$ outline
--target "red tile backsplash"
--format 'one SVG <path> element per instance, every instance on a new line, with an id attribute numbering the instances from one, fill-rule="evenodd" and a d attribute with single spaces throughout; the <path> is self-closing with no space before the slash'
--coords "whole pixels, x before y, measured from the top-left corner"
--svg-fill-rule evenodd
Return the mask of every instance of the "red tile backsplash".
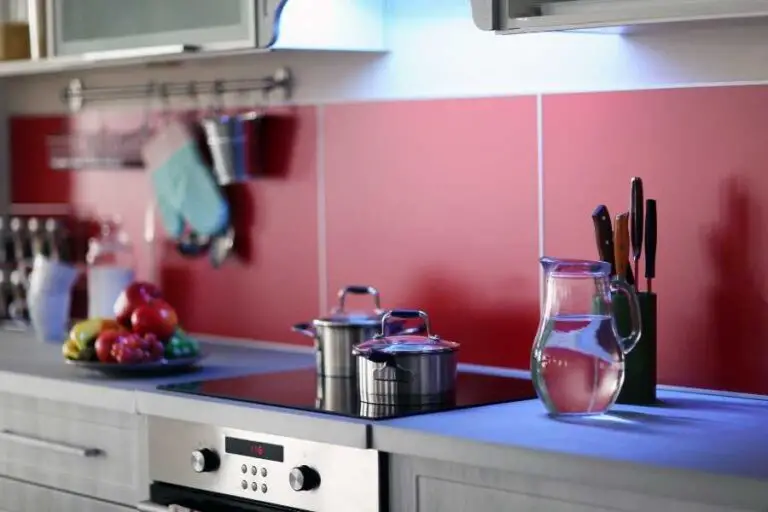
<path id="1" fill-rule="evenodd" d="M 763 107 L 768 100 L 767 87 L 726 87 L 612 93 L 545 96 L 543 102 L 545 249 L 549 254 L 596 258 L 591 212 L 598 203 L 605 203 L 613 215 L 629 208 L 629 184 L 632 176 L 643 176 L 646 197 L 658 200 L 659 232 L 656 287 L 659 297 L 658 339 L 660 381 L 667 383 L 768 393 L 768 305 L 766 301 L 768 277 L 762 257 L 768 247 L 768 234 L 763 227 L 768 223 L 768 144 L 764 141 L 768 123 Z"/>
<path id="2" fill-rule="evenodd" d="M 763 139 L 768 123 L 760 108 L 768 98 L 768 87 L 725 87 L 610 93 L 543 95 L 542 148 L 538 148 L 536 97 L 345 104 L 322 107 L 304 107 L 280 110 L 270 143 L 268 174 L 231 192 L 242 237 L 238 243 L 241 257 L 214 271 L 205 259 L 185 260 L 166 243 L 161 249 L 163 286 L 190 330 L 240 337 L 307 344 L 306 339 L 289 331 L 292 324 L 318 315 L 323 300 L 332 306 L 337 288 L 347 284 L 372 284 L 381 290 L 385 307 L 419 307 L 430 313 L 434 332 L 462 343 L 463 362 L 526 367 L 538 320 L 539 150 L 543 153 L 543 200 L 545 253 L 555 256 L 596 258 L 590 213 L 598 203 L 606 203 L 614 215 L 628 208 L 630 177 L 644 177 L 646 196 L 657 199 L 660 218 L 656 290 L 659 295 L 659 364 L 662 383 L 768 393 L 766 332 L 768 276 L 759 257 L 768 250 L 768 236 L 760 227 L 768 222 L 768 173 L 768 146 Z M 46 164 L 45 135 L 66 129 L 68 120 L 56 117 L 12 119 L 13 201 L 18 202 L 69 202 L 81 216 L 121 214 L 136 245 L 142 272 L 149 270 L 141 235 L 149 187 L 145 172 L 51 171 Z"/>
<path id="3" fill-rule="evenodd" d="M 361 104 L 330 106 L 325 109 L 326 226 L 329 301 L 341 285 L 354 282 L 373 284 L 379 288 L 386 307 L 424 308 L 431 317 L 433 330 L 442 337 L 461 342 L 461 359 L 477 363 L 526 367 L 538 321 L 536 104 L 534 96 L 503 99 L 465 100 Z"/>

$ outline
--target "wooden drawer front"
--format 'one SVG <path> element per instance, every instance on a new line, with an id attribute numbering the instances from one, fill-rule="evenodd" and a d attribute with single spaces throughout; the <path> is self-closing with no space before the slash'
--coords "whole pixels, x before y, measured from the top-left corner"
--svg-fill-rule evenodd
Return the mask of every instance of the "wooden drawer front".
<path id="1" fill-rule="evenodd" d="M 41 487 L 27 483 L 0 477 L 0 512 L 128 512 L 134 509 L 102 501 Z"/>
<path id="2" fill-rule="evenodd" d="M 77 405 L 51 402 L 44 400 L 27 399 L 21 406 L 0 407 L 0 474 L 46 486 L 117 502 L 133 505 L 141 492 L 139 474 L 140 438 L 139 419 L 137 415 L 98 410 Z"/>

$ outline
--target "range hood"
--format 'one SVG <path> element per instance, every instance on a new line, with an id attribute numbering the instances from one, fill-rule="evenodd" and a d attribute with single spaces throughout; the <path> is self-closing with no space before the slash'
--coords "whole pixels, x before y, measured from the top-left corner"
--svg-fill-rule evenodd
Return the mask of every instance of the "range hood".
<path id="1" fill-rule="evenodd" d="M 735 19 L 741 20 L 768 16 L 768 0 L 470 0 L 474 22 L 480 29 L 505 34 L 630 26 L 680 22 Z"/>

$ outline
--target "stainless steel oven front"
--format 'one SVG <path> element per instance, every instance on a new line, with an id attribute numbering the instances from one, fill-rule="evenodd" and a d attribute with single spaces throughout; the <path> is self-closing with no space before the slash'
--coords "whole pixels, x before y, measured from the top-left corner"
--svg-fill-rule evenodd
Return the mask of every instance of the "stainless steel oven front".
<path id="1" fill-rule="evenodd" d="M 149 501 L 137 505 L 138 511 L 251 512 L 299 511 L 316 512 L 386 512 L 386 456 L 374 450 L 354 448 L 235 429 L 154 417 L 148 419 L 149 476 L 151 481 Z"/>

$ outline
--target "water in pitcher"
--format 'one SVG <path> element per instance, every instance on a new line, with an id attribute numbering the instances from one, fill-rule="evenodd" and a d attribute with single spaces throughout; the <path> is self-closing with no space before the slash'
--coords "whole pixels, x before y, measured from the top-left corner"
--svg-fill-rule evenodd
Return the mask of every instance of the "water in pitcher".
<path id="1" fill-rule="evenodd" d="M 603 412 L 614 403 L 621 388 L 624 376 L 624 358 L 613 331 L 612 317 L 604 315 L 564 315 L 551 317 L 542 347 L 539 366 L 535 374 L 544 401 L 549 408 L 561 414 L 593 414 Z"/>

